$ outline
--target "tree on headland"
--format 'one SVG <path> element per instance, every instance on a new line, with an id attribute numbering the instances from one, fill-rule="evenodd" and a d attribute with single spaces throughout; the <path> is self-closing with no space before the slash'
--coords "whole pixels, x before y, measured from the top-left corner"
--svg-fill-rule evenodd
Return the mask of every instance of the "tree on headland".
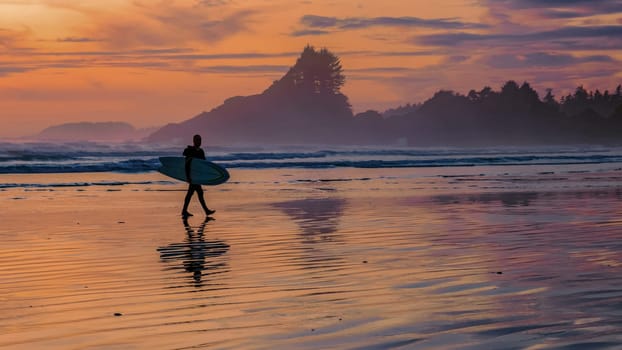
<path id="1" fill-rule="evenodd" d="M 547 88 L 545 97 L 543 98 L 543 102 L 548 105 L 552 105 L 553 106 L 558 105 L 557 101 L 555 100 L 555 96 L 553 95 L 552 90 L 551 88 Z"/>
<path id="2" fill-rule="evenodd" d="M 294 87 L 308 93 L 331 95 L 339 94 L 341 88 L 345 82 L 345 76 L 339 59 L 336 55 L 324 48 L 317 50 L 312 46 L 307 45 L 298 59 L 296 63 L 285 76 L 292 80 Z"/>
<path id="3" fill-rule="evenodd" d="M 330 119 L 334 121 L 352 116 L 351 107 L 346 96 L 340 91 L 346 80 L 339 57 L 325 48 L 318 50 L 308 44 L 303 50 L 296 62 L 281 79 L 274 82 L 270 88 L 266 90 L 267 94 L 272 96 L 282 104 L 297 108 L 307 116 L 318 120 L 325 119 Z"/>

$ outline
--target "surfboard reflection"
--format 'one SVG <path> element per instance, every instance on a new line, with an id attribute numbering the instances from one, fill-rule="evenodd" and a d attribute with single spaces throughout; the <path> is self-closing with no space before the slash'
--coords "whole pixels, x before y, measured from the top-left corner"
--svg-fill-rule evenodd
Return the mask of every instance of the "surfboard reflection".
<path id="1" fill-rule="evenodd" d="M 229 245 L 219 240 L 205 241 L 204 233 L 205 227 L 213 218 L 207 217 L 198 227 L 192 227 L 189 223 L 187 219 L 182 219 L 186 233 L 186 238 L 185 242 L 177 243 L 173 243 L 157 249 L 160 254 L 161 261 L 165 263 L 178 261 L 182 261 L 184 271 L 190 273 L 193 280 L 193 284 L 197 287 L 203 286 L 203 276 L 211 275 L 224 271 L 219 271 L 227 266 L 226 261 L 222 260 L 222 256 L 229 251 Z"/>

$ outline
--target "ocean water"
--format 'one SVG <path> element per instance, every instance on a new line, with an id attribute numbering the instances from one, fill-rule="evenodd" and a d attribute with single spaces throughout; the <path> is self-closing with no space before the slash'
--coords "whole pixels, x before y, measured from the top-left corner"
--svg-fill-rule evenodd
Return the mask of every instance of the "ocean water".
<path id="1" fill-rule="evenodd" d="M 590 146 L 555 147 L 491 148 L 486 149 L 357 147 L 335 147 L 233 148 L 211 147 L 206 148 L 208 159 L 230 169 L 381 169 L 392 168 L 419 169 L 412 176 L 454 176 L 462 174 L 486 176 L 537 175 L 612 171 L 622 169 L 622 149 Z M 160 166 L 159 157 L 181 155 L 183 147 L 158 146 L 142 144 L 52 143 L 0 143 L 0 174 L 41 174 L 96 173 L 135 174 L 155 172 Z M 163 185 L 175 183 L 164 177 L 161 181 L 145 180 L 124 181 L 122 176 L 113 176 L 98 182 L 70 181 L 35 183 L 0 181 L 0 188 L 25 187 L 104 186 L 113 185 Z M 355 176 L 345 180 L 358 180 L 360 176 Z M 302 181 L 309 179 L 294 179 Z"/>
<path id="2" fill-rule="evenodd" d="M 316 149 L 258 150 L 206 148 L 209 158 L 229 168 L 232 179 L 224 185 L 206 188 L 208 206 L 217 210 L 213 220 L 205 221 L 195 198 L 189 210 L 197 214 L 186 223 L 178 217 L 187 185 L 156 172 L 158 156 L 180 154 L 180 149 L 163 147 L 156 149 L 134 145 L 1 145 L 0 202 L 0 349 L 320 349 L 622 349 L 622 258 L 621 233 L 622 167 L 617 150 L 603 148 L 493 149 Z"/>
<path id="3" fill-rule="evenodd" d="M 186 187 L 182 182 L 169 182 L 159 173 L 2 174 L 1 182 L 39 185 L 0 189 L 0 349 L 481 349 L 618 349 L 622 347 L 622 259 L 620 207 L 622 171 L 586 172 L 567 165 L 553 173 L 529 166 L 490 166 L 430 168 L 231 169 L 232 180 L 224 185 L 206 188 L 208 205 L 217 210 L 212 221 L 204 221 L 195 198 L 190 209 L 195 215 L 186 223 L 178 217 Z"/>
<path id="4" fill-rule="evenodd" d="M 367 168 L 428 167 L 534 165 L 601 164 L 622 163 L 622 149 L 614 149 L 601 147 L 543 147 L 468 149 L 452 148 L 399 148 L 377 147 L 292 147 L 285 148 L 240 148 L 206 147 L 208 159 L 229 168 L 250 168 L 254 169 L 285 168 L 338 168 L 342 167 Z M 143 144 L 112 144 L 78 143 L 55 144 L 43 143 L 0 143 L 0 173 L 36 173 L 111 172 L 143 172 L 156 170 L 160 165 L 158 156 L 181 156 L 182 151 L 181 147 L 147 145 Z"/>

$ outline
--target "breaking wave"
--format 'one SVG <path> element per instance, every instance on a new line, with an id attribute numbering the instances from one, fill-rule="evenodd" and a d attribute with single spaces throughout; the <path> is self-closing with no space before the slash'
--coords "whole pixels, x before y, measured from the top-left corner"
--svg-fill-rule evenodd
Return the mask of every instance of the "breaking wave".
<path id="1" fill-rule="evenodd" d="M 369 148 L 355 149 L 349 148 L 324 150 L 320 149 L 313 150 L 277 151 L 272 150 L 246 151 L 206 148 L 210 160 L 228 168 L 249 168 L 256 169 L 279 168 L 337 168 L 342 167 L 367 168 L 485 166 L 506 165 L 542 165 L 622 163 L 622 149 L 591 148 L 549 148 L 543 149 L 529 148 L 507 149 L 439 149 Z M 134 173 L 155 171 L 160 165 L 158 157 L 180 155 L 180 149 L 166 148 L 154 149 L 143 146 L 125 145 L 112 146 L 68 144 L 6 144 L 0 144 L 0 174 L 37 173 L 123 172 Z"/>

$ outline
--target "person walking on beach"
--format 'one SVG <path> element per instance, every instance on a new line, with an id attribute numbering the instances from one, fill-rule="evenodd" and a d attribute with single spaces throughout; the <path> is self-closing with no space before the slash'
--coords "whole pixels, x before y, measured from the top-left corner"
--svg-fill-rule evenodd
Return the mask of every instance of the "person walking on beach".
<path id="1" fill-rule="evenodd" d="M 186 178 L 189 185 L 185 198 L 181 215 L 184 218 L 194 215 L 188 212 L 188 207 L 193 194 L 196 192 L 198 196 L 199 201 L 207 216 L 208 216 L 216 212 L 208 208 L 205 202 L 203 190 L 200 184 L 192 184 L 191 172 L 192 160 L 195 158 L 206 160 L 204 150 L 200 147 L 202 140 L 199 134 L 193 136 L 193 145 L 186 148 L 183 153 L 185 157 L 185 166 Z"/>

